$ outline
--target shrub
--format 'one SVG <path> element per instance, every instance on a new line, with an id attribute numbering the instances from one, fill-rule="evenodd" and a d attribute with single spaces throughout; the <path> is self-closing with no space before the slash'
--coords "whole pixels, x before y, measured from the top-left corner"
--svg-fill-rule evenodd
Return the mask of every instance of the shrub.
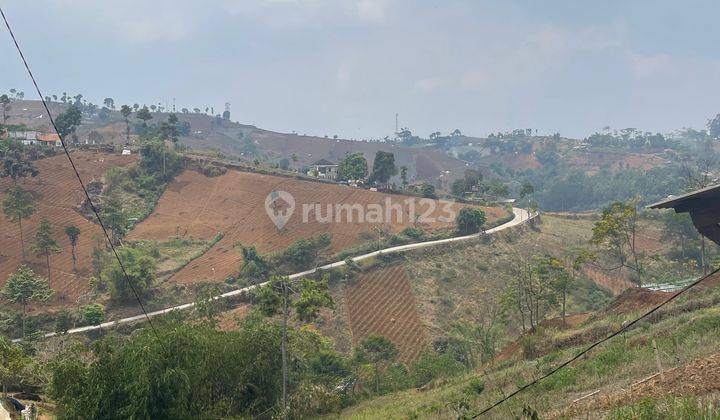
<path id="1" fill-rule="evenodd" d="M 440 354 L 433 352 L 426 352 L 411 366 L 411 379 L 414 387 L 421 387 L 436 379 L 448 377 L 456 375 L 464 370 L 463 364 L 456 360 L 449 354 Z"/>
<path id="2" fill-rule="evenodd" d="M 101 305 L 97 304 L 90 304 L 85 306 L 81 309 L 81 313 L 83 321 L 87 324 L 92 325 L 97 325 L 101 324 L 104 320 L 104 309 Z"/>
<path id="3" fill-rule="evenodd" d="M 403 235 L 416 240 L 422 238 L 424 234 L 423 228 L 419 227 L 409 226 L 404 229 L 401 233 Z"/>
<path id="4" fill-rule="evenodd" d="M 485 383 L 481 378 L 475 377 L 470 380 L 467 387 L 465 388 L 465 392 L 472 395 L 479 395 L 484 391 L 485 387 Z"/>
<path id="5" fill-rule="evenodd" d="M 112 298 L 117 301 L 127 301 L 135 298 L 135 292 L 141 296 L 145 295 L 155 280 L 156 266 L 155 259 L 140 250 L 127 247 L 122 247 L 117 251 L 125 269 L 125 274 L 116 259 L 107 269 L 103 270 L 102 276 L 103 280 L 109 284 Z M 124 277 L 127 272 L 128 278 Z M 132 288 L 128 283 L 132 283 Z"/>
<path id="6" fill-rule="evenodd" d="M 433 199 L 437 198 L 437 196 L 435 191 L 435 187 L 431 184 L 427 183 L 424 183 L 421 188 L 421 192 L 424 198 L 429 198 Z"/>
<path id="7" fill-rule="evenodd" d="M 486 215 L 481 209 L 473 207 L 465 207 L 460 210 L 456 221 L 458 233 L 462 235 L 468 235 L 478 233 L 483 227 L 486 221 Z"/>

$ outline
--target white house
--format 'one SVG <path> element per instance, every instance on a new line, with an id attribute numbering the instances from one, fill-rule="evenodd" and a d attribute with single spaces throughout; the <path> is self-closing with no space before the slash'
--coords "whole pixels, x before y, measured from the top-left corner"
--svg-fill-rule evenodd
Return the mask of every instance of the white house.
<path id="1" fill-rule="evenodd" d="M 35 131 L 7 131 L 7 138 L 16 140 L 21 141 L 25 145 L 36 144 L 38 136 L 42 134 L 36 131 Z"/>
<path id="2" fill-rule="evenodd" d="M 321 159 L 310 165 L 310 174 L 314 174 L 317 173 L 317 176 L 321 178 L 332 179 L 336 179 L 338 174 L 338 169 L 339 165 L 325 159 Z"/>

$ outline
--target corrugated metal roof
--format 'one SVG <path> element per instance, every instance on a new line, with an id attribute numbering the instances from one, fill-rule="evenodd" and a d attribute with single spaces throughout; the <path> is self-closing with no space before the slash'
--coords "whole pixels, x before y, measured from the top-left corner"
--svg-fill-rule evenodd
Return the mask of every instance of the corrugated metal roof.
<path id="1" fill-rule="evenodd" d="M 672 208 L 676 209 L 683 204 L 700 199 L 720 198 L 720 184 L 718 184 L 685 194 L 676 196 L 671 196 L 666 199 L 648 206 L 650 209 L 665 209 Z"/>

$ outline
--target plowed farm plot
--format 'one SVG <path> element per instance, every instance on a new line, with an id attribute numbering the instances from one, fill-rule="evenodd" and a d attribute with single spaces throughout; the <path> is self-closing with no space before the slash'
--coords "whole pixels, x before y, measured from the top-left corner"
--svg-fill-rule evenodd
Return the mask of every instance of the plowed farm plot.
<path id="1" fill-rule="evenodd" d="M 23 262 L 31 267 L 39 274 L 46 276 L 47 272 L 44 257 L 36 257 L 30 250 L 30 245 L 41 220 L 46 217 L 51 223 L 56 240 L 62 249 L 60 253 L 50 255 L 51 273 L 50 284 L 55 293 L 54 302 L 61 304 L 71 304 L 83 293 L 89 290 L 89 278 L 91 267 L 91 254 L 94 243 L 93 236 L 102 234 L 100 227 L 84 218 L 76 210 L 85 197 L 65 155 L 61 154 L 53 157 L 42 159 L 35 162 L 40 175 L 19 182 L 22 187 L 39 194 L 34 215 L 22 223 L 26 254 L 23 261 L 19 225 L 0 215 L 0 287 L 4 286 L 8 277 Z M 135 161 L 136 156 L 120 156 L 80 151 L 71 153 L 81 176 L 86 185 L 93 180 L 100 179 L 112 166 L 125 166 Z M 62 230 L 72 224 L 81 230 L 77 245 L 77 273 L 73 273 L 71 248 L 69 240 Z M 1 179 L 0 184 L 0 202 L 4 198 L 6 189 L 11 185 L 10 179 Z"/>
<path id="2" fill-rule="evenodd" d="M 346 302 L 348 323 L 352 334 L 353 345 L 356 345 L 369 335 L 381 335 L 392 341 L 397 347 L 400 353 L 399 360 L 405 363 L 411 362 L 416 359 L 427 346 L 427 339 L 424 329 L 417 312 L 415 299 L 410 287 L 408 276 L 403 265 L 397 265 L 392 267 L 379 269 L 360 275 L 355 283 L 344 288 L 344 297 Z"/>
<path id="3" fill-rule="evenodd" d="M 334 210 L 328 213 L 328 206 L 347 205 L 368 209 L 371 204 L 387 207 L 388 202 L 400 209 L 392 211 L 392 223 L 382 224 L 390 231 L 397 232 L 414 223 L 406 196 L 384 194 L 340 185 L 312 182 L 283 177 L 230 170 L 222 176 L 210 177 L 188 170 L 178 176 L 161 198 L 154 212 L 131 232 L 128 238 L 132 240 L 149 239 L 163 241 L 174 236 L 189 237 L 210 240 L 222 232 L 223 237 L 203 255 L 192 261 L 170 278 L 171 282 L 185 284 L 212 281 L 220 282 L 239 271 L 241 256 L 236 244 L 255 245 L 261 253 L 272 253 L 283 249 L 300 239 L 328 232 L 332 235 L 331 253 L 362 242 L 361 232 L 373 233 L 377 224 L 360 218 L 354 210 L 348 222 L 347 212 L 340 212 L 342 220 L 329 222 L 326 218 L 329 214 L 339 214 Z M 265 206 L 266 197 L 273 191 L 284 191 L 293 196 L 295 203 L 294 210 L 283 229 L 279 230 L 268 215 Z M 488 219 L 493 220 L 503 216 L 505 210 L 498 208 L 486 208 Z M 454 226 L 450 223 L 438 221 L 424 226 L 429 230 Z M 446 213 L 442 205 L 438 204 L 431 216 L 438 218 Z M 417 216 L 427 210 L 430 206 L 417 206 Z M 456 213 L 462 205 L 452 203 L 452 208 Z M 304 205 L 310 206 L 306 212 Z"/>

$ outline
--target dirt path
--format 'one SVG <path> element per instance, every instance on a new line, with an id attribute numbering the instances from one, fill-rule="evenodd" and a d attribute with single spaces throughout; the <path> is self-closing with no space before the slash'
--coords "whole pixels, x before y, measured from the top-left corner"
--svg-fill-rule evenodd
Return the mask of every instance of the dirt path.
<path id="1" fill-rule="evenodd" d="M 358 262 L 384 254 L 400 253 L 411 250 L 432 247 L 445 244 L 476 239 L 480 237 L 483 233 L 464 236 L 392 247 L 351 258 L 354 262 Z M 80 327 L 68 330 L 67 334 L 81 333 L 104 328 L 110 328 L 116 325 L 146 320 L 147 318 L 167 314 L 173 311 L 193 308 L 194 303 L 184 304 L 148 313 L 147 315 L 141 314 L 93 326 Z M 532 214 L 525 210 L 518 208 L 513 208 L 514 218 L 504 224 L 488 230 L 483 234 L 492 234 L 528 222 L 538 215 Z M 289 275 L 288 278 L 292 280 L 310 275 L 318 271 L 341 267 L 347 263 L 343 260 L 302 272 Z M 264 286 L 266 283 L 259 284 L 231 291 L 213 298 L 218 299 L 240 295 L 256 288 Z M 57 334 L 52 332 L 44 335 L 44 337 L 51 337 Z M 20 338 L 12 341 L 19 342 Z"/>

